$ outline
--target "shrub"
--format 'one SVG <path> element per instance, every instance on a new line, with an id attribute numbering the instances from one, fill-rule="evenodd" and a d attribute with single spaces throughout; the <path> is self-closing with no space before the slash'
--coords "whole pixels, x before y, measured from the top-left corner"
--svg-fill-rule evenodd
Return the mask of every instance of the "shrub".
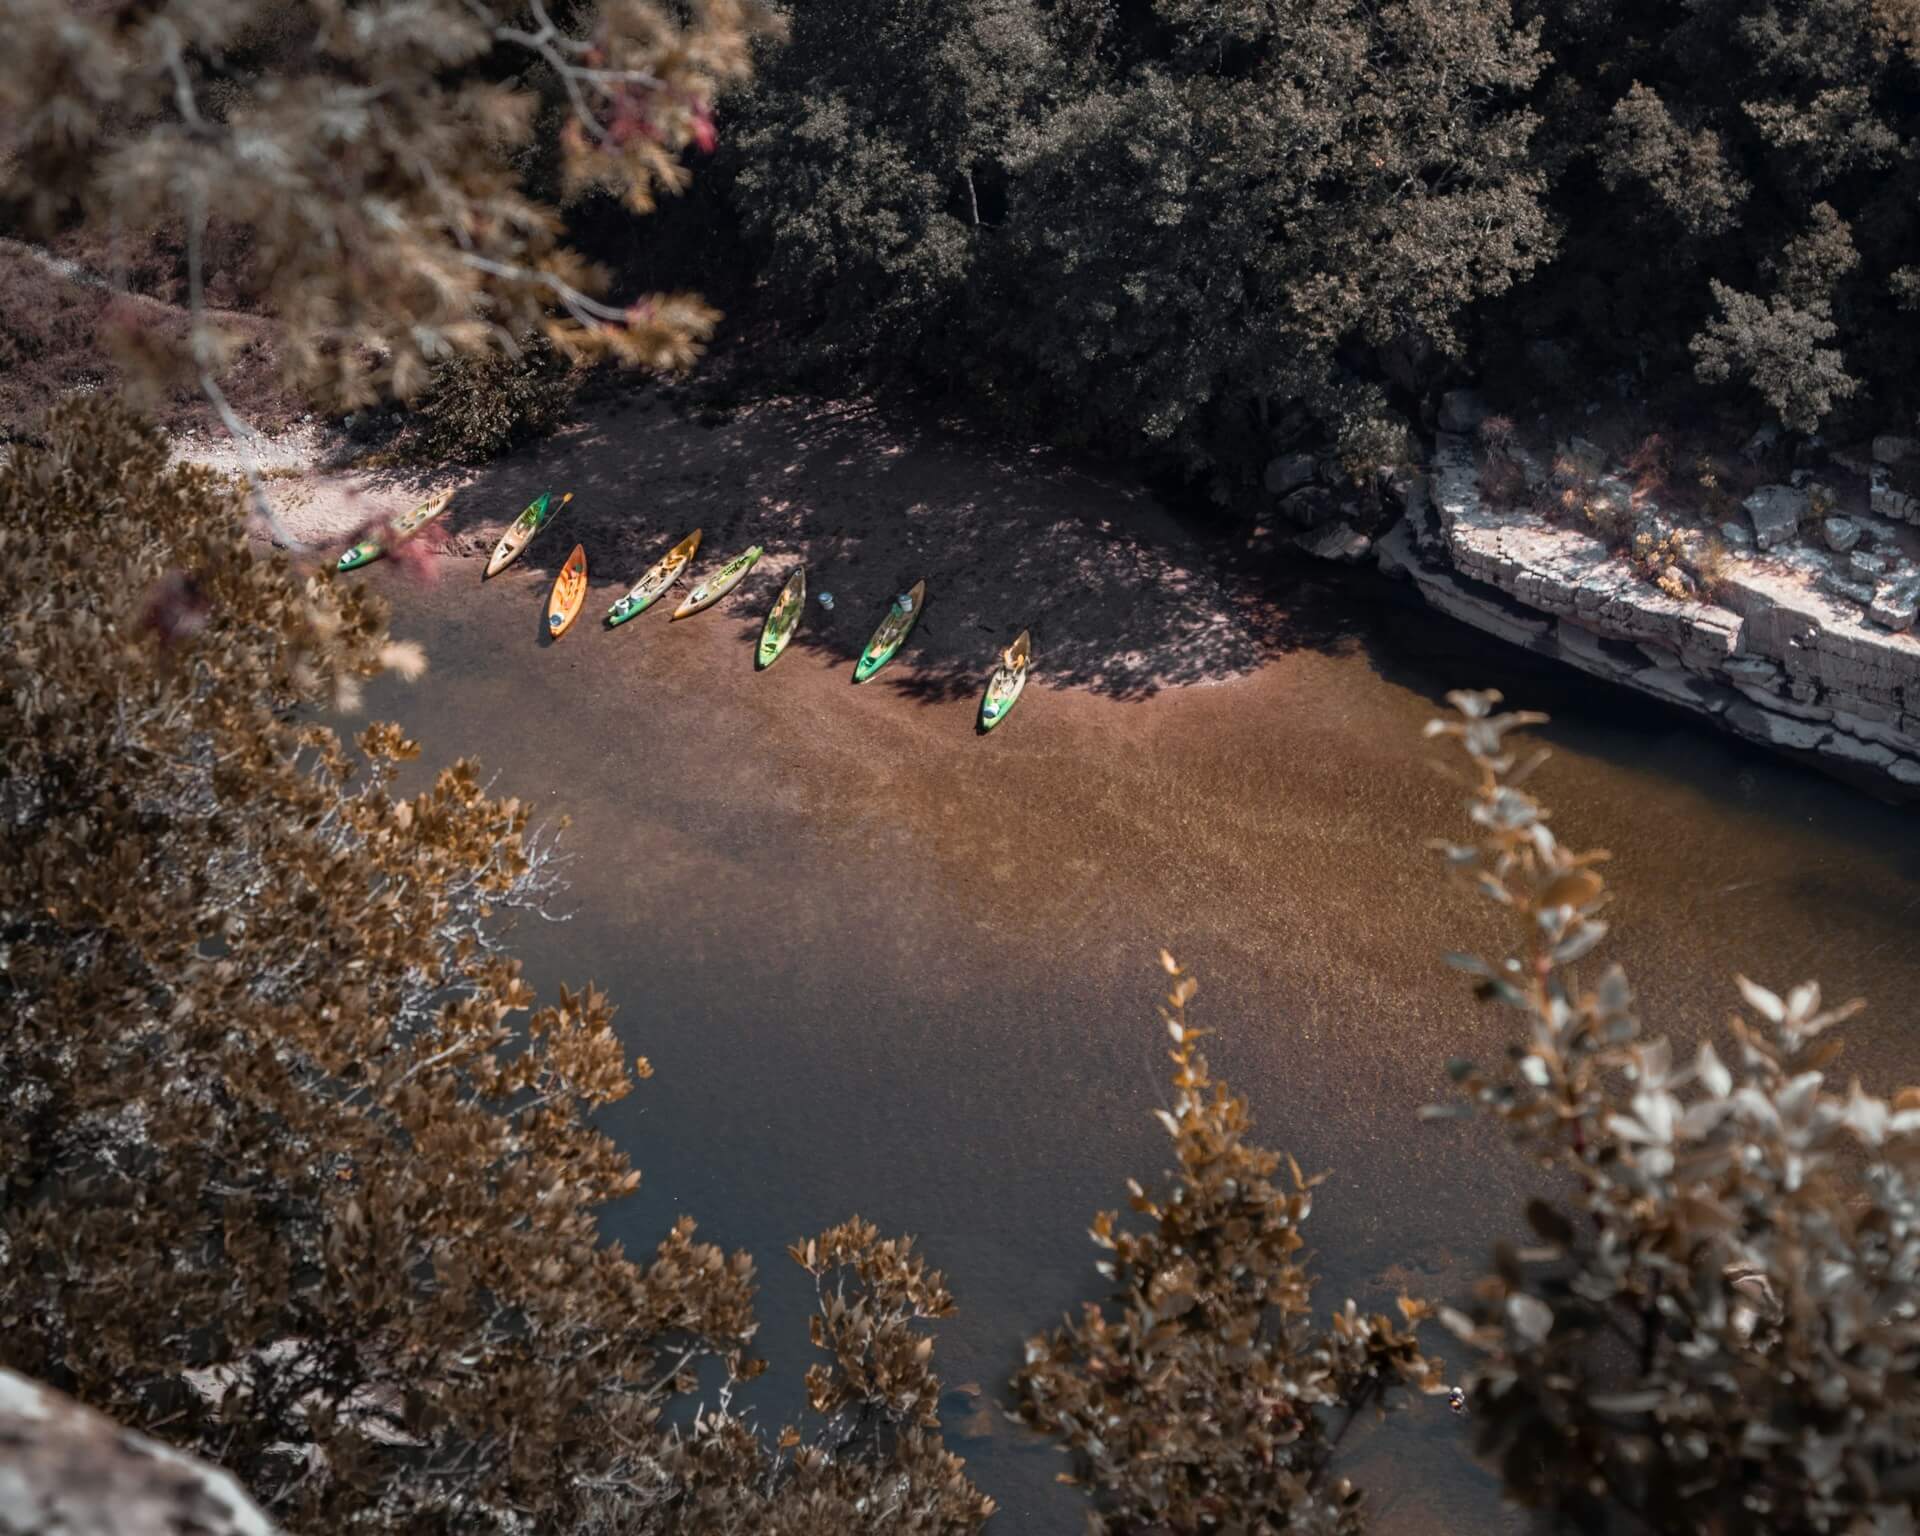
<path id="1" fill-rule="evenodd" d="M 1159 1193 L 1128 1180 L 1133 1222 L 1104 1211 L 1092 1221 L 1092 1239 L 1111 1256 L 1097 1266 L 1114 1287 L 1106 1305 L 1087 1304 L 1080 1319 L 1027 1341 L 1025 1365 L 1014 1380 L 1022 1421 L 1061 1440 L 1075 1454 L 1077 1480 L 1093 1502 L 1089 1525 L 1096 1531 L 1309 1530 L 1353 1534 L 1361 1529 L 1361 1493 L 1333 1471 L 1333 1453 L 1346 1426 L 1369 1404 L 1383 1405 L 1403 1385 L 1434 1395 L 1447 1390 L 1436 1365 L 1422 1356 L 1413 1333 L 1382 1315 L 1362 1315 L 1350 1299 L 1324 1332 L 1311 1327 L 1310 1277 L 1298 1257 L 1313 1185 L 1294 1161 L 1253 1142 L 1247 1105 L 1211 1076 L 1186 1010 L 1198 986 L 1164 951 L 1162 961 L 1174 984 L 1164 1016 L 1172 1042 L 1174 1104 L 1159 1115 L 1172 1141 L 1176 1165 Z M 1407 1324 L 1417 1324 L 1430 1309 L 1404 1296 L 1398 1304 Z M 1323 1416 L 1331 1409 L 1341 1417 L 1337 1430 Z"/>
<path id="2" fill-rule="evenodd" d="M 435 363 L 429 385 L 412 401 L 403 422 L 399 451 L 422 460 L 480 462 L 500 456 L 529 441 L 551 434 L 566 418 L 576 388 L 576 370 L 539 337 L 524 338 L 518 359 L 497 352 L 474 357 L 459 355 Z"/>
<path id="3" fill-rule="evenodd" d="M 1499 959 L 1453 956 L 1483 997 L 1513 1008 L 1523 1028 L 1505 1063 L 1488 1069 L 1457 1061 L 1451 1071 L 1469 1100 L 1432 1113 L 1486 1113 L 1566 1192 L 1566 1208 L 1538 1199 L 1526 1208 L 1533 1244 L 1500 1248 L 1468 1311 L 1440 1314 L 1478 1359 L 1469 1390 L 1482 1452 L 1498 1456 L 1509 1494 L 1592 1532 L 1611 1531 L 1623 1511 L 1642 1529 L 1752 1535 L 1910 1531 L 1920 1507 L 1920 1399 L 1911 1368 L 1920 1346 L 1920 1089 L 1904 1088 L 1889 1103 L 1852 1082 L 1844 1094 L 1825 1085 L 1840 1042 L 1826 1033 L 1860 1005 L 1826 1009 L 1811 982 L 1780 995 L 1738 976 L 1746 1013 L 1731 1020 L 1728 1057 L 1706 1040 L 1689 1056 L 1643 1027 L 1627 977 L 1614 965 L 1591 977 L 1581 965 L 1606 936 L 1603 852 L 1574 852 L 1549 829 L 1546 808 L 1520 785 L 1543 753 L 1522 760 L 1513 733 L 1544 716 L 1495 713 L 1499 693 L 1451 693 L 1457 715 L 1427 727 L 1460 743 L 1473 769 L 1473 843 L 1442 847 L 1462 881 L 1509 914 L 1516 947 Z"/>

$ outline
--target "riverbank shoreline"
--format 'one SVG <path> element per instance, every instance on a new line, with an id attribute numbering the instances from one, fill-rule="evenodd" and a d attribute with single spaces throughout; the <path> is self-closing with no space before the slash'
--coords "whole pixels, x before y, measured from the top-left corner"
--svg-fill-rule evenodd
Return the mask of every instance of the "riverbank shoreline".
<path id="1" fill-rule="evenodd" d="M 1496 504 L 1485 494 L 1467 436 L 1438 433 L 1428 472 L 1409 483 L 1404 512 L 1374 542 L 1381 570 L 1408 581 L 1432 607 L 1503 641 L 1705 717 L 1738 736 L 1818 767 L 1878 797 L 1900 803 L 1920 798 L 1920 639 L 1868 620 L 1859 601 L 1842 596 L 1827 553 L 1786 544 L 1776 557 L 1752 553 L 1752 538 L 1726 558 L 1726 572 L 1713 595 L 1664 592 L 1595 536 L 1551 522 L 1528 507 Z M 1894 553 L 1871 560 L 1901 559 L 1897 528 L 1858 511 L 1828 520 L 1841 531 L 1829 538 L 1856 541 L 1871 527 L 1875 544 Z M 1763 488 L 1768 501 L 1800 493 L 1797 485 Z"/>

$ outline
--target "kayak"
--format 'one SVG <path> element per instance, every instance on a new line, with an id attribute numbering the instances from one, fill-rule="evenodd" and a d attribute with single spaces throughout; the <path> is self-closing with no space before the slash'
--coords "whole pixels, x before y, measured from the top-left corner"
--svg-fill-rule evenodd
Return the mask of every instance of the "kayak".
<path id="1" fill-rule="evenodd" d="M 731 560 L 714 575 L 693 588 L 670 617 L 676 620 L 692 615 L 715 603 L 732 591 L 760 557 L 763 551 L 757 544 Z"/>
<path id="2" fill-rule="evenodd" d="M 496 575 L 519 556 L 535 534 L 543 528 L 571 498 L 572 492 L 566 493 L 556 504 L 552 500 L 552 492 L 547 492 L 529 504 L 508 528 L 494 550 L 485 572 L 486 578 Z"/>
<path id="3" fill-rule="evenodd" d="M 869 641 L 857 664 L 854 679 L 855 683 L 867 681 L 892 659 L 917 621 L 923 602 L 926 583 L 922 580 L 896 599 Z"/>
<path id="4" fill-rule="evenodd" d="M 569 629 L 582 610 L 587 588 L 587 563 L 583 545 L 576 544 L 555 580 L 549 600 L 548 623 L 550 636 L 556 640 Z"/>
<path id="5" fill-rule="evenodd" d="M 668 590 L 688 565 L 699 547 L 702 531 L 698 528 L 674 546 L 644 574 L 638 583 L 609 609 L 606 620 L 610 628 L 637 616 Z"/>
<path id="6" fill-rule="evenodd" d="M 805 570 L 803 566 L 796 569 L 787 580 L 766 619 L 758 647 L 757 667 L 762 670 L 768 668 L 780 657 L 795 631 L 805 603 Z"/>
<path id="7" fill-rule="evenodd" d="M 453 492 L 447 491 L 416 508 L 395 521 L 383 534 L 371 535 L 357 543 L 340 557 L 336 569 L 343 572 L 368 564 L 385 553 L 389 543 L 396 544 L 411 536 L 447 509 L 451 503 Z"/>
<path id="8" fill-rule="evenodd" d="M 994 672 L 987 686 L 980 709 L 980 726 L 983 732 L 991 730 L 1009 714 L 1021 695 L 1027 680 L 1030 651 L 1029 634 L 1024 629 L 1003 654 L 1002 663 Z"/>

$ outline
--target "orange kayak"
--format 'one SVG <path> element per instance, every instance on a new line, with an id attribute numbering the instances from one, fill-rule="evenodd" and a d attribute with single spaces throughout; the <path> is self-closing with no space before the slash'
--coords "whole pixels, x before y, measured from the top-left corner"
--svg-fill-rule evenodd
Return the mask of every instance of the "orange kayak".
<path id="1" fill-rule="evenodd" d="M 557 577 L 550 596 L 548 620 L 550 636 L 556 640 L 567 631 L 582 611 L 587 588 L 587 566 L 583 545 L 576 544 Z"/>

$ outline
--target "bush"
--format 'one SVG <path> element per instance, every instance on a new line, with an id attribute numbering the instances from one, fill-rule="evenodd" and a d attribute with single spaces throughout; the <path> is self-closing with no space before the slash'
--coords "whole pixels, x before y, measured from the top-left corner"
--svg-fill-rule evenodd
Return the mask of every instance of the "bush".
<path id="1" fill-rule="evenodd" d="M 1826 1009 L 1811 982 L 1781 995 L 1736 977 L 1748 1013 L 1733 1018 L 1727 1058 L 1708 1040 L 1689 1056 L 1643 1027 L 1627 977 L 1616 965 L 1591 978 L 1581 964 L 1606 937 L 1603 852 L 1575 852 L 1549 830 L 1547 809 L 1520 786 L 1541 755 L 1522 759 L 1512 735 L 1543 716 L 1495 713 L 1500 694 L 1450 694 L 1459 714 L 1427 728 L 1460 742 L 1474 771 L 1472 844 L 1442 846 L 1462 882 L 1509 914 L 1516 948 L 1498 959 L 1452 956 L 1484 997 L 1514 1009 L 1523 1029 L 1504 1064 L 1450 1068 L 1470 1102 L 1433 1113 L 1484 1112 L 1567 1193 L 1565 1207 L 1536 1199 L 1526 1210 L 1532 1245 L 1500 1248 L 1468 1311 L 1440 1314 L 1478 1359 L 1469 1390 L 1482 1452 L 1499 1457 L 1509 1495 L 1596 1533 L 1618 1529 L 1624 1511 L 1645 1531 L 1717 1531 L 1729 1536 L 1910 1531 L 1920 1510 L 1920 1402 L 1911 1367 L 1920 1346 L 1920 1089 L 1904 1088 L 1889 1103 L 1853 1084 L 1838 1094 L 1823 1076 L 1840 1046 L 1827 1032 L 1861 1005 Z"/>
<path id="2" fill-rule="evenodd" d="M 435 363 L 428 386 L 408 404 L 398 449 L 407 456 L 435 462 L 451 460 L 476 463 L 499 457 L 530 441 L 547 436 L 563 423 L 574 398 L 577 372 L 540 337 L 524 338 L 519 359 L 492 352 L 476 357 L 460 355 Z"/>

